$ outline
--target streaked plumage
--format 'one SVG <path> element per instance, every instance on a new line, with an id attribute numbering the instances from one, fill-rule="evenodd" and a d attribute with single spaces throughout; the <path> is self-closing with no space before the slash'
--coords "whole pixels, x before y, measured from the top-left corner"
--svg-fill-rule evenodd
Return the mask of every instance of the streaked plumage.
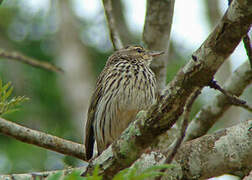
<path id="1" fill-rule="evenodd" d="M 141 110 L 145 110 L 156 101 L 156 81 L 155 76 L 149 66 L 153 57 L 162 54 L 161 52 L 149 52 L 139 46 L 130 46 L 115 52 L 110 56 L 103 70 L 99 76 L 94 93 L 92 97 L 88 112 L 88 118 L 85 127 L 85 145 L 87 158 L 90 159 L 93 153 L 94 141 L 96 140 L 97 143 L 98 155 L 111 144 L 115 140 L 119 137 L 122 132 L 126 129 L 130 122 L 134 120 L 136 115 Z"/>

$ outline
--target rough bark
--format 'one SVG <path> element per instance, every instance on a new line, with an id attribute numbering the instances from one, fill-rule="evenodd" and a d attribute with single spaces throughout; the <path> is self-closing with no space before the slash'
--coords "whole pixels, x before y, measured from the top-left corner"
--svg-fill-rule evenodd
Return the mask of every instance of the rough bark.
<path id="1" fill-rule="evenodd" d="M 163 179 L 203 179 L 220 175 L 226 173 L 233 174 L 240 177 L 246 176 L 252 169 L 252 132 L 250 128 L 252 123 L 252 120 L 248 120 L 235 126 L 221 130 L 211 135 L 206 135 L 197 139 L 187 142 L 181 146 L 172 163 L 176 166 L 175 167 L 167 171 Z M 70 174 L 74 169 L 80 172 L 86 169 L 86 166 L 81 168 L 71 168 L 63 170 L 33 173 L 6 175 L 0 175 L 0 180 L 9 180 L 14 179 L 18 180 L 25 179 L 32 179 L 38 177 L 47 179 L 58 172 L 62 172 L 63 175 Z M 153 164 L 162 164 L 165 160 L 166 156 L 158 152 L 153 152 L 138 161 L 141 168 L 141 164 L 145 165 L 147 161 Z M 142 166 L 143 169 L 148 167 Z"/>
<path id="2" fill-rule="evenodd" d="M 175 157 L 173 163 L 179 167 L 175 169 L 167 171 L 168 179 L 177 179 L 179 174 L 179 179 L 204 179 L 217 176 L 222 175 L 226 173 L 235 175 L 241 177 L 243 177 L 249 173 L 252 169 L 252 131 L 248 129 L 251 127 L 252 120 L 250 120 L 242 123 L 233 127 L 221 130 L 217 132 L 212 135 L 206 135 L 200 138 L 191 141 L 184 144 L 178 152 Z M 165 177 L 162 179 L 166 179 Z"/>
<path id="3" fill-rule="evenodd" d="M 207 18 L 208 18 L 208 21 L 207 21 L 210 26 L 210 30 L 212 30 L 216 25 L 220 19 L 222 14 L 220 10 L 220 1 L 218 0 L 208 0 L 203 3 L 205 5 Z M 238 122 L 234 122 L 241 117 L 240 116 L 242 110 L 236 107 L 232 107 L 227 110 L 228 112 L 218 120 L 220 120 L 219 127 L 221 123 L 221 127 L 218 128 L 220 128 L 230 126 L 231 124 L 235 124 Z M 232 69 L 231 64 L 232 66 L 231 60 L 229 57 L 222 65 L 219 69 L 215 75 L 215 80 L 222 86 L 231 75 L 232 71 Z"/>
<path id="4" fill-rule="evenodd" d="M 136 121 L 131 124 L 124 132 L 121 137 L 99 156 L 91 162 L 88 172 L 92 171 L 92 166 L 99 164 L 103 173 L 105 178 L 109 179 L 120 170 L 129 166 L 138 159 L 145 149 L 158 138 L 156 137 L 167 130 L 176 122 L 183 111 L 184 106 L 190 96 L 196 91 L 200 90 L 212 80 L 213 76 L 224 61 L 233 51 L 240 41 L 243 36 L 248 32 L 252 22 L 252 2 L 249 0 L 233 0 L 230 6 L 224 16 L 215 29 L 197 51 L 193 54 L 193 58 L 188 63 L 185 67 L 180 70 L 174 79 L 166 88 L 157 103 L 150 108 L 147 112 L 141 111 L 136 118 Z M 234 142 L 239 142 L 243 140 L 247 146 L 241 143 L 244 147 L 245 156 L 234 156 L 250 160 L 246 155 L 251 153 L 251 143 L 243 139 Z M 186 166 L 185 171 L 194 177 L 198 177 L 195 173 L 191 173 L 190 167 Z M 233 131 L 229 131 L 217 136 L 217 140 L 226 138 L 219 138 L 230 133 Z M 251 138 L 248 129 L 245 128 L 249 141 Z M 199 148 L 195 147 L 194 149 L 198 150 L 202 149 L 199 142 Z M 239 133 L 243 135 L 240 131 L 244 130 L 244 127 L 239 129 Z M 189 158 L 188 153 L 185 149 L 186 158 Z M 211 142 L 204 144 L 207 148 Z M 176 162 L 179 162 L 177 158 L 175 157 Z M 234 149 L 238 145 L 234 144 Z M 184 153 L 178 153 L 176 156 Z M 197 160 L 197 155 L 194 159 Z M 192 169 L 198 172 L 197 169 Z M 202 152 L 204 156 L 204 151 Z M 250 167 L 249 165 L 245 167 Z"/>
<path id="5" fill-rule="evenodd" d="M 218 0 L 208 0 L 203 3 L 205 5 L 207 17 L 209 21 L 210 26 L 211 31 L 216 25 L 220 19 L 221 18 L 220 5 Z M 218 83 L 222 85 L 231 74 L 231 64 L 230 60 L 226 60 L 217 72 L 215 76 L 215 78 L 218 82 Z"/>

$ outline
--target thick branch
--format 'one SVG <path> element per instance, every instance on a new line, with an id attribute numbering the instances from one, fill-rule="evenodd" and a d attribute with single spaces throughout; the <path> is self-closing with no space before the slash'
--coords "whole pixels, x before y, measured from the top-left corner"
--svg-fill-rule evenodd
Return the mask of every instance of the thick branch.
<path id="1" fill-rule="evenodd" d="M 224 129 L 211 135 L 206 135 L 197 139 L 188 142 L 182 145 L 175 157 L 172 163 L 176 165 L 176 168 L 172 168 L 171 171 L 166 172 L 167 176 L 163 178 L 171 179 L 177 177 L 174 179 L 204 179 L 216 176 L 227 173 L 233 174 L 242 177 L 246 175 L 251 171 L 252 167 L 252 131 L 248 131 L 250 126 L 251 128 L 252 120 L 250 120 L 239 124 L 230 128 Z M 75 168 L 73 169 L 69 169 L 58 171 L 45 172 L 35 173 L 21 174 L 9 175 L 0 175 L 0 180 L 9 180 L 13 179 L 20 180 L 25 178 L 30 179 L 36 177 L 50 177 L 57 172 L 62 172 L 62 174 L 67 174 L 74 170 L 78 171 L 82 168 Z M 157 164 L 165 162 L 158 154 L 157 157 L 152 159 L 153 163 L 155 161 Z M 140 163 L 147 163 L 143 161 L 147 160 L 142 158 Z M 83 171 L 86 167 L 82 167 Z"/>
<path id="2" fill-rule="evenodd" d="M 179 167 L 175 169 L 174 168 L 172 173 L 167 171 L 169 178 L 176 177 L 180 177 L 177 179 L 204 179 L 221 175 L 226 173 L 233 174 L 242 177 L 248 174 L 252 169 L 252 132 L 248 130 L 251 125 L 252 120 L 249 120 L 237 125 L 230 128 L 224 129 L 215 133 L 211 135 L 206 135 L 197 139 L 188 142 L 182 145 L 175 157 L 173 163 Z"/>
<path id="3" fill-rule="evenodd" d="M 124 132 L 121 137 L 99 156 L 91 162 L 88 172 L 92 171 L 92 167 L 96 164 L 99 164 L 104 173 L 104 177 L 109 179 L 120 170 L 129 166 L 142 154 L 143 150 L 156 140 L 157 136 L 168 130 L 177 120 L 183 111 L 183 108 L 187 100 L 195 91 L 200 90 L 209 83 L 218 69 L 224 61 L 233 51 L 239 43 L 244 35 L 248 32 L 252 22 L 252 2 L 249 0 L 234 0 L 222 19 L 218 25 L 208 38 L 194 54 L 195 58 L 190 60 L 188 64 L 182 69 L 179 72 L 171 83 L 170 82 L 163 94 L 155 105 L 154 105 L 146 112 L 141 112 L 136 119 Z"/>
<path id="4" fill-rule="evenodd" d="M 118 30 L 116 26 L 115 19 L 113 16 L 112 8 L 112 4 L 111 0 L 103 0 L 103 4 L 105 13 L 107 20 L 109 30 L 110 34 L 111 41 L 115 50 L 121 49 L 123 46 Z"/>
<path id="5" fill-rule="evenodd" d="M 76 143 L 63 139 L 54 136 L 41 132 L 24 127 L 12 122 L 6 120 L 2 118 L 0 118 L 0 133 L 10 136 L 20 141 L 38 146 L 57 152 L 67 155 L 69 155 L 83 160 L 85 159 L 84 146 L 80 144 Z"/>
<path id="6" fill-rule="evenodd" d="M 171 147 L 170 153 L 166 159 L 165 163 L 168 164 L 170 164 L 177 151 L 182 143 L 185 136 L 186 130 L 188 125 L 189 117 L 192 105 L 193 105 L 193 103 L 196 99 L 200 93 L 200 91 L 196 91 L 195 94 L 192 95 L 185 106 L 183 114 L 183 119 L 180 131 L 180 133 L 177 138 L 174 142 Z"/>
<path id="7" fill-rule="evenodd" d="M 28 57 L 16 52 L 7 52 L 3 50 L 0 49 L 0 57 L 12 60 L 16 60 L 26 64 L 32 65 L 31 66 L 43 69 L 50 71 L 61 73 L 63 73 L 63 70 L 61 68 L 54 66 L 54 65 L 44 61 L 41 61 Z"/>
<path id="8" fill-rule="evenodd" d="M 148 49 L 153 50 L 162 50 L 166 52 L 166 55 L 163 56 L 156 59 L 152 62 L 151 67 L 154 72 L 156 76 L 159 89 L 161 90 L 165 87 L 166 79 L 166 71 L 168 52 L 170 36 L 174 7 L 175 0 L 148 0 L 147 3 L 147 8 L 144 28 L 143 33 L 143 40 Z"/>
<path id="9" fill-rule="evenodd" d="M 213 125 L 223 114 L 226 110 L 232 106 L 232 105 L 229 100 L 228 97 L 223 94 L 218 94 L 210 103 L 206 105 L 200 110 L 196 116 L 191 122 L 188 127 L 187 134 L 185 138 L 185 140 L 189 140 L 194 139 L 203 135 L 207 133 L 207 132 Z M 224 89 L 230 93 L 237 96 L 240 96 L 246 87 L 252 83 L 252 70 L 249 65 L 249 62 L 246 62 L 240 66 L 232 75 L 224 85 Z"/>
<path id="10" fill-rule="evenodd" d="M 185 136 L 186 131 L 188 124 L 189 117 L 192 105 L 193 105 L 193 103 L 200 93 L 200 91 L 196 91 L 188 100 L 184 108 L 183 116 L 183 120 L 181 126 L 180 133 L 177 138 L 174 142 L 173 146 L 172 146 L 168 156 L 166 158 L 164 162 L 164 164 L 170 164 L 172 161 L 177 152 L 181 145 Z M 160 180 L 162 178 L 161 174 L 160 176 L 156 178 L 156 180 Z M 166 170 L 167 169 L 162 169 L 161 172 L 165 172 Z"/>

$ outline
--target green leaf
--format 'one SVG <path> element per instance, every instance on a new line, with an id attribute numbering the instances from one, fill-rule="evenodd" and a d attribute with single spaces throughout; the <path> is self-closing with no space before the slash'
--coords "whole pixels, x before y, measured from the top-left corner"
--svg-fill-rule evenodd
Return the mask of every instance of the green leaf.
<path id="1" fill-rule="evenodd" d="M 50 176 L 47 180 L 59 180 L 62 175 L 62 172 L 58 172 Z"/>
<path id="2" fill-rule="evenodd" d="M 169 164 L 165 164 L 163 165 L 156 165 L 146 169 L 143 171 L 139 173 L 138 174 L 139 169 L 139 165 L 135 165 L 134 167 L 128 168 L 121 171 L 114 176 L 113 180 L 142 180 L 147 179 L 151 177 L 155 177 L 164 175 L 165 174 L 164 172 L 160 172 L 160 170 L 171 168 L 175 167 L 175 165 Z"/>
<path id="3" fill-rule="evenodd" d="M 73 171 L 73 172 L 66 176 L 65 176 L 64 180 L 82 180 L 84 179 L 80 176 L 80 172 L 78 171 Z"/>
<path id="4" fill-rule="evenodd" d="M 126 177 L 127 177 L 128 180 L 134 180 L 134 176 L 135 177 L 137 173 L 138 167 L 132 167 L 134 168 L 129 168 L 129 170 Z"/>
<path id="5" fill-rule="evenodd" d="M 8 91 L 6 92 L 5 97 L 6 99 L 11 95 L 13 91 L 13 87 L 10 87 Z"/>
<path id="6" fill-rule="evenodd" d="M 113 178 L 113 180 L 120 180 L 125 179 L 124 176 L 125 178 L 125 174 L 127 174 L 129 170 L 129 168 L 127 168 L 123 170 L 116 174 Z"/>
<path id="7" fill-rule="evenodd" d="M 85 177 L 81 179 L 88 180 L 102 180 L 102 175 L 99 175 L 99 165 L 96 165 L 92 175 L 89 175 L 89 174 Z"/>
<path id="8" fill-rule="evenodd" d="M 0 78 L 0 96 L 2 92 L 2 80 Z"/>
<path id="9" fill-rule="evenodd" d="M 11 85 L 11 82 L 9 82 L 3 86 L 2 89 L 3 92 L 7 90 Z"/>
<path id="10" fill-rule="evenodd" d="M 16 108 L 15 109 L 11 109 L 4 112 L 5 115 L 8 114 L 16 112 L 20 110 L 21 109 Z M 0 114 L 1 116 L 1 112 Z"/>
<path id="11" fill-rule="evenodd" d="M 7 89 L 11 86 L 11 82 L 8 82 L 7 84 L 2 87 L 2 92 L 1 97 L 2 95 L 1 100 L 3 103 L 7 98 L 7 94 L 6 96 L 7 92 L 6 94 Z"/>

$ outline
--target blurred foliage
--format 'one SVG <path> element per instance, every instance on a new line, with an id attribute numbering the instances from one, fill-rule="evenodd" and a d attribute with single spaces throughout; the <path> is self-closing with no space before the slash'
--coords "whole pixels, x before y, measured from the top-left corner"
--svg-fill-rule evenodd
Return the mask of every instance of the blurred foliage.
<path id="1" fill-rule="evenodd" d="M 70 115 L 66 104 L 64 104 L 61 89 L 58 85 L 57 78 L 57 74 L 34 68 L 27 65 L 0 59 L 0 77 L 4 82 L 11 81 L 15 89 L 13 93 L 22 96 L 24 95 L 30 97 L 30 101 L 24 104 L 22 111 L 4 115 L 3 117 L 9 120 L 16 121 L 21 124 L 31 128 L 40 130 L 61 137 L 78 142 L 80 136 L 74 133 L 73 126 L 70 120 Z M 31 16 L 32 9 L 23 9 L 22 3 L 18 3 L 4 6 L 6 0 L 0 8 L 0 41 L 7 42 L 7 44 L 0 43 L 3 49 L 10 48 L 14 50 L 43 61 L 55 62 L 55 56 L 52 49 L 55 39 L 56 34 L 52 34 L 46 27 L 43 32 L 38 32 L 44 24 L 51 23 L 49 16 L 41 16 L 41 12 L 35 13 Z M 46 170 L 47 168 L 51 170 L 65 167 L 64 156 L 27 144 L 15 140 L 0 134 L 0 173 L 19 173 Z M 76 165 L 76 160 L 69 165 Z M 36 37 L 36 33 L 41 35 Z"/>

